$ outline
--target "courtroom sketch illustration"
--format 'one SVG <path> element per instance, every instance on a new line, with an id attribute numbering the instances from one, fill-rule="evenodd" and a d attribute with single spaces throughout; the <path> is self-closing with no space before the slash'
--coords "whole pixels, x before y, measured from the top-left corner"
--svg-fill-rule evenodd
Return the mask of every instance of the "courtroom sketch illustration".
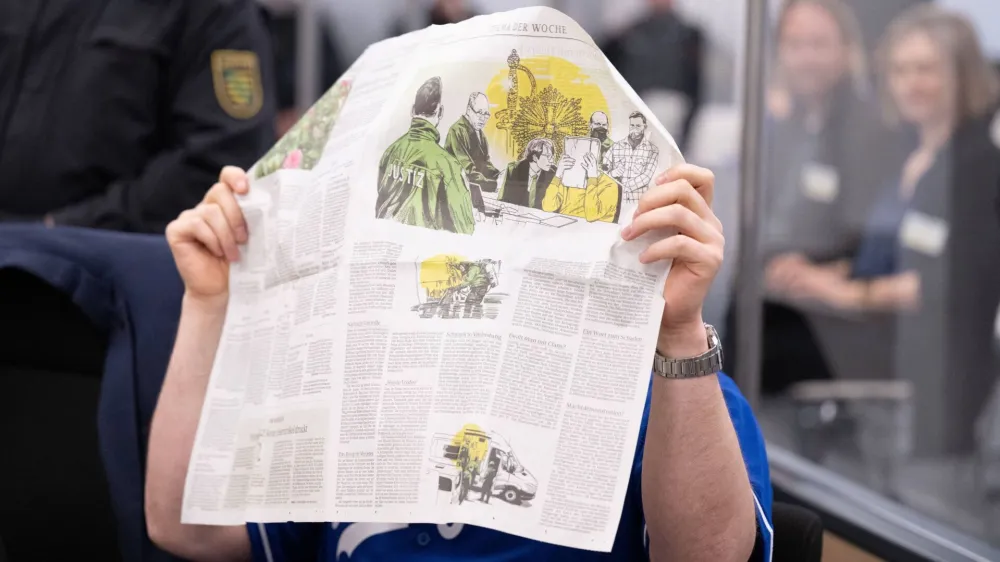
<path id="1" fill-rule="evenodd" d="M 445 495 L 449 503 L 460 505 L 467 502 L 476 502 L 489 505 L 492 498 L 498 498 L 512 505 L 523 507 L 531 507 L 530 501 L 537 495 L 538 480 L 521 464 L 509 442 L 498 433 L 485 430 L 474 424 L 467 424 L 455 434 L 441 433 L 434 434 L 429 454 L 432 472 L 437 472 L 437 491 Z"/>
<path id="2" fill-rule="evenodd" d="M 386 149 L 379 163 L 378 176 L 379 180 L 376 204 L 376 218 L 393 220 L 408 225 L 463 234 L 471 234 L 474 230 L 472 198 L 465 172 L 457 159 L 440 145 L 439 125 L 443 116 L 442 93 L 443 84 L 440 77 L 430 77 L 419 87 L 414 97 L 409 129 Z"/>
<path id="3" fill-rule="evenodd" d="M 499 283 L 501 264 L 499 260 L 486 259 L 468 260 L 458 255 L 439 255 L 420 262 L 418 272 L 418 295 L 420 302 L 412 307 L 413 311 L 418 312 L 421 318 L 466 319 L 496 319 L 507 294 L 495 291 Z"/>
<path id="4" fill-rule="evenodd" d="M 627 137 L 614 143 L 604 156 L 603 169 L 621 185 L 625 202 L 636 202 L 647 189 L 654 176 L 658 164 L 659 150 L 647 137 L 647 118 L 642 112 L 635 111 L 629 115 L 629 132 Z"/>
<path id="5" fill-rule="evenodd" d="M 556 147 L 551 140 L 546 138 L 534 138 L 527 143 L 519 160 L 511 163 L 507 166 L 504 181 L 497 196 L 500 202 L 526 207 L 541 209 L 543 200 L 547 189 L 554 176 Z"/>
<path id="6" fill-rule="evenodd" d="M 385 149 L 379 163 L 375 217 L 407 225 L 472 235 L 479 225 L 529 224 L 561 228 L 583 221 L 618 223 L 621 205 L 636 201 L 648 187 L 659 163 L 659 148 L 650 140 L 646 115 L 634 110 L 628 117 L 628 133 L 620 125 L 621 140 L 614 142 L 607 99 L 598 84 L 577 65 L 557 56 L 537 56 L 524 59 L 513 49 L 488 84 L 472 85 L 470 94 L 463 94 L 461 115 L 444 124 L 444 88 L 461 88 L 467 84 L 446 82 L 439 76 L 426 77 L 415 89 L 409 111 L 409 128 Z"/>
<path id="7" fill-rule="evenodd" d="M 351 87 L 351 81 L 345 79 L 339 81 L 318 100 L 304 115 L 271 149 L 258 163 L 255 170 L 255 177 L 261 178 L 271 174 L 280 169 L 296 169 L 311 170 L 319 162 L 326 144 L 349 94 Z"/>
<path id="8" fill-rule="evenodd" d="M 450 155 L 455 157 L 466 172 L 469 183 L 486 192 L 495 192 L 497 188 L 497 179 L 500 173 L 490 160 L 489 144 L 482 131 L 491 115 L 489 101 L 485 93 L 476 91 L 469 97 L 465 112 L 449 129 L 444 146 Z"/>

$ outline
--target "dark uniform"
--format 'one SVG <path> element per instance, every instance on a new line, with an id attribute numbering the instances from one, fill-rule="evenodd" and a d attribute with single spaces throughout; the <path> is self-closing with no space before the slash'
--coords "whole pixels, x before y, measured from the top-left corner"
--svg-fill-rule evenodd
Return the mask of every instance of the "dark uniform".
<path id="1" fill-rule="evenodd" d="M 248 167 L 273 143 L 273 108 L 271 56 L 261 14 L 253 0 L 0 0 L 0 220 L 42 221 L 47 215 L 55 224 L 162 233 L 166 224 L 183 210 L 195 206 L 226 164 Z"/>

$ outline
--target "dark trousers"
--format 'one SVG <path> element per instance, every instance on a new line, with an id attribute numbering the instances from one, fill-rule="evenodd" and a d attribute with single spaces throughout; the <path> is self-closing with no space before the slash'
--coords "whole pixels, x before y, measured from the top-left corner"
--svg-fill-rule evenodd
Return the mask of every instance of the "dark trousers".
<path id="1" fill-rule="evenodd" d="M 492 494 L 493 481 L 492 477 L 488 479 L 484 480 L 481 490 L 481 500 L 488 504 Z"/>
<path id="2" fill-rule="evenodd" d="M 761 390 L 764 394 L 779 394 L 795 383 L 805 380 L 828 380 L 832 378 L 832 372 L 810 324 L 802 313 L 785 305 L 765 302 L 762 315 Z M 725 360 L 724 371 L 735 376 L 741 364 L 736 352 L 738 339 L 737 317 L 734 303 L 727 312 L 725 340 L 723 346 L 725 350 Z"/>

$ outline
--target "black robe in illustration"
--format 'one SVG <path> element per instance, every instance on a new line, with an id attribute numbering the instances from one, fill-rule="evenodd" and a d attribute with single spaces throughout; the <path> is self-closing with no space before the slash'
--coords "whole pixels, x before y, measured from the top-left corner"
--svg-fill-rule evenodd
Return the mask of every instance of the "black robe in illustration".
<path id="1" fill-rule="evenodd" d="M 509 164 L 507 168 L 505 181 L 499 192 L 498 199 L 503 202 L 526 207 L 541 209 L 546 190 L 554 177 L 554 171 L 540 170 L 536 183 L 533 197 L 529 197 L 530 160 L 525 159 L 520 161 Z"/>
<path id="2" fill-rule="evenodd" d="M 488 144 L 482 133 L 473 126 L 464 115 L 451 126 L 448 132 L 445 143 L 445 149 L 458 160 L 467 175 L 469 182 L 478 185 L 482 192 L 496 192 L 499 172 L 490 161 Z"/>

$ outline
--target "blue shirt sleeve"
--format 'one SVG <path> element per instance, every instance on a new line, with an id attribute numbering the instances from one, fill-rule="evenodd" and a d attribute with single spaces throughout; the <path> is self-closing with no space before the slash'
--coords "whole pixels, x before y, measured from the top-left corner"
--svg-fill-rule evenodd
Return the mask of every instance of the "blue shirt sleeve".
<path id="1" fill-rule="evenodd" d="M 755 550 L 754 562 L 771 562 L 773 553 L 773 534 L 772 511 L 773 496 L 764 439 L 750 406 L 732 379 L 721 372 L 718 379 L 730 417 L 736 432 L 754 496 L 756 510 L 758 531 L 758 546 Z M 629 493 L 631 497 L 627 502 L 641 507 L 641 482 L 642 458 L 650 407 L 651 388 L 650 387 L 643 417 L 631 479 Z M 648 560 L 648 538 L 644 516 L 642 522 L 646 556 Z M 619 528 L 619 541 L 624 530 Z M 623 513 L 623 522 L 627 516 Z"/>
<path id="2" fill-rule="evenodd" d="M 322 534 L 324 525 L 319 523 L 247 523 L 247 528 L 251 544 L 253 562 L 315 562 L 320 559 Z"/>

